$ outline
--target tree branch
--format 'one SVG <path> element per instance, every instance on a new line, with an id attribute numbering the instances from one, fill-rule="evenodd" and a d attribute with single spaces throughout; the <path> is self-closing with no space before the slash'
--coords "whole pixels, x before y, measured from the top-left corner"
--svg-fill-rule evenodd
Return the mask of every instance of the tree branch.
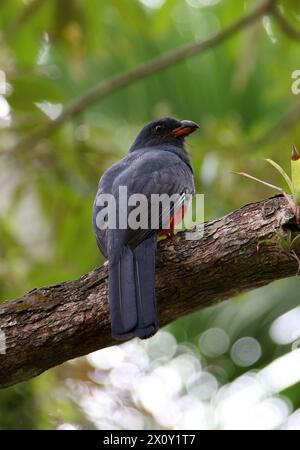
<path id="1" fill-rule="evenodd" d="M 285 199 L 280 196 L 260 202 L 248 205 L 222 218 L 205 224 L 204 238 L 197 241 L 186 241 L 183 233 L 159 243 L 156 285 L 160 325 L 164 325 L 182 316 L 207 306 L 215 304 L 241 293 L 267 284 L 278 279 L 297 275 L 298 265 L 295 255 L 300 255 L 298 250 L 293 248 L 294 254 L 288 253 L 276 242 L 278 238 L 277 231 L 291 225 L 292 214 L 289 210 Z M 117 343 L 111 337 L 107 293 L 107 264 L 76 280 L 34 290 L 20 298 L 0 305 L 0 328 L 6 339 L 6 354 L 0 354 L 0 387 L 5 387 L 31 378 L 52 367 L 71 359 Z M 274 241 L 274 245 L 266 244 L 265 239 Z"/>
<path id="2" fill-rule="evenodd" d="M 223 42 L 238 32 L 251 25 L 269 11 L 272 11 L 276 0 L 264 0 L 253 12 L 241 19 L 224 30 L 205 40 L 182 47 L 164 54 L 145 63 L 140 64 L 135 68 L 104 81 L 78 99 L 69 104 L 58 118 L 52 121 L 26 138 L 20 140 L 9 152 L 27 149 L 31 149 L 42 139 L 48 137 L 62 125 L 66 121 L 76 116 L 89 106 L 104 98 L 110 94 L 117 91 L 122 88 L 178 63 L 190 57 L 215 47 Z"/>
<path id="3" fill-rule="evenodd" d="M 282 31 L 285 34 L 292 39 L 297 40 L 299 43 L 300 39 L 300 31 L 291 25 L 283 16 L 278 8 L 273 8 L 272 13 Z"/>
<path id="4" fill-rule="evenodd" d="M 12 23 L 10 23 L 2 35 L 2 38 L 4 41 L 9 39 L 14 36 L 17 32 L 20 32 L 20 30 L 32 16 L 34 16 L 37 11 L 42 7 L 46 0 L 34 0 L 29 3 L 22 9 L 20 13 Z"/>

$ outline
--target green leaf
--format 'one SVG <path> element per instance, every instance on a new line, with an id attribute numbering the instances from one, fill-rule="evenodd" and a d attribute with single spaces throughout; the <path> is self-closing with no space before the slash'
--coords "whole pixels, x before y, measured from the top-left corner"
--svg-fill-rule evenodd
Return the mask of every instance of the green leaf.
<path id="1" fill-rule="evenodd" d="M 294 195 L 294 189 L 292 181 L 283 168 L 274 161 L 271 159 L 266 159 L 266 161 L 274 167 L 282 176 L 285 180 L 289 188 L 292 195 Z"/>
<path id="2" fill-rule="evenodd" d="M 235 174 L 248 178 L 266 186 L 276 190 L 282 193 L 284 193 L 283 189 L 277 186 L 264 181 L 253 176 L 244 172 L 232 172 Z"/>
<path id="3" fill-rule="evenodd" d="M 300 205 L 300 156 L 295 146 L 293 146 L 291 161 L 291 171 L 294 194 L 296 201 L 297 205 Z"/>
<path id="4" fill-rule="evenodd" d="M 291 245 L 292 250 L 294 248 L 296 243 L 297 243 L 300 238 L 300 234 L 299 234 L 292 240 Z"/>

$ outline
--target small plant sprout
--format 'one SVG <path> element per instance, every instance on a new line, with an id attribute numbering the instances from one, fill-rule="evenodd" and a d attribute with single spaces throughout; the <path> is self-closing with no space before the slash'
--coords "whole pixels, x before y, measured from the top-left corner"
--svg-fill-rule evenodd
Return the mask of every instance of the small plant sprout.
<path id="1" fill-rule="evenodd" d="M 282 167 L 271 159 L 266 159 L 266 161 L 274 167 L 281 175 L 285 181 L 288 187 L 288 192 L 278 186 L 274 185 L 243 172 L 234 172 L 237 174 L 253 180 L 278 191 L 286 198 L 288 204 L 296 219 L 296 223 L 300 228 L 300 155 L 294 144 L 292 149 L 291 162 L 291 179 L 287 174 Z M 276 239 L 274 240 L 268 239 L 260 241 L 257 246 L 257 252 L 259 249 L 260 245 L 264 243 L 267 244 L 279 245 L 284 251 L 292 256 L 298 262 L 298 268 L 297 275 L 300 275 L 300 260 L 295 250 L 296 245 L 300 239 L 300 234 L 293 238 L 291 230 L 288 230 L 286 233 L 275 230 Z"/>
<path id="2" fill-rule="evenodd" d="M 291 174 L 293 187 L 294 195 L 295 200 L 298 207 L 300 206 L 300 155 L 295 146 L 294 145 L 292 150 L 291 165 Z"/>
<path id="3" fill-rule="evenodd" d="M 281 175 L 285 181 L 288 187 L 288 193 L 280 187 L 267 182 L 263 180 L 257 178 L 247 173 L 243 172 L 234 172 L 237 174 L 255 181 L 266 186 L 278 191 L 285 197 L 290 208 L 295 216 L 297 225 L 300 226 L 300 155 L 295 145 L 293 145 L 291 159 L 291 179 L 281 166 L 271 159 L 266 159 L 266 161 L 274 167 Z"/>

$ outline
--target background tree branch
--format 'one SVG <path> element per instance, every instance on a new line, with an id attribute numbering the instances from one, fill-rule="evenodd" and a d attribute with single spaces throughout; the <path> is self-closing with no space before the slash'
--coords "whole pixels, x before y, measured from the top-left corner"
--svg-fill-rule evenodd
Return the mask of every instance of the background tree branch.
<path id="1" fill-rule="evenodd" d="M 93 104 L 124 87 L 174 65 L 192 56 L 201 54 L 207 50 L 215 47 L 242 30 L 248 27 L 269 12 L 273 11 L 276 0 L 263 0 L 255 10 L 240 20 L 214 35 L 205 40 L 190 44 L 161 55 L 147 62 L 141 64 L 133 69 L 105 80 L 76 100 L 67 105 L 64 110 L 57 119 L 51 121 L 43 127 L 26 137 L 20 140 L 14 147 L 10 149 L 10 152 L 27 149 L 31 149 L 42 139 L 48 137 L 64 123 L 68 120 L 76 116 L 89 106 Z"/>
<path id="2" fill-rule="evenodd" d="M 296 257 L 300 253 L 288 253 L 277 243 L 278 239 L 277 231 L 284 233 L 285 227 L 294 227 L 292 223 L 293 215 L 289 210 L 285 199 L 281 196 L 248 205 L 224 217 L 205 224 L 204 236 L 201 240 L 187 241 L 182 232 L 173 238 L 160 242 L 157 258 L 157 285 L 158 308 L 160 324 L 164 325 L 182 316 L 204 307 L 210 306 L 244 292 L 267 284 L 275 280 L 296 275 L 298 268 Z M 0 305 L 0 330 L 5 333 L 7 349 L 5 354 L 0 354 L 0 387 L 5 387 L 31 378 L 54 366 L 68 360 L 117 343 L 111 339 L 107 298 L 107 266 L 104 265 L 76 280 L 34 290 L 20 298 Z M 263 241 L 267 240 L 274 240 L 274 245 Z"/>
<path id="3" fill-rule="evenodd" d="M 283 33 L 287 35 L 288 37 L 297 41 L 300 41 L 300 31 L 298 30 L 289 23 L 283 16 L 278 8 L 273 8 L 273 9 L 272 13 Z"/>
<path id="4" fill-rule="evenodd" d="M 43 6 L 46 0 L 34 0 L 25 5 L 25 6 L 20 12 L 19 14 L 12 23 L 10 23 L 2 35 L 2 38 L 4 41 L 14 36 L 26 23 L 31 17 L 35 15 L 38 10 Z"/>

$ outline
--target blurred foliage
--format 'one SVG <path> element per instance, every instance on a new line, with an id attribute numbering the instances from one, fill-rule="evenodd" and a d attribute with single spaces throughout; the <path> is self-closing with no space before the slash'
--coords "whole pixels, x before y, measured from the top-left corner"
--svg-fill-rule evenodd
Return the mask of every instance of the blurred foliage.
<path id="1" fill-rule="evenodd" d="M 234 171 L 247 171 L 280 186 L 281 178 L 263 160 L 268 157 L 275 160 L 288 171 L 291 146 L 300 142 L 299 98 L 291 93 L 291 73 L 299 67 L 299 44 L 285 36 L 272 19 L 266 18 L 217 47 L 114 93 L 102 101 L 84 110 L 74 119 L 65 124 L 50 138 L 42 139 L 36 147 L 10 151 L 18 140 L 39 128 L 71 101 L 79 97 L 101 81 L 164 52 L 212 35 L 237 20 L 259 2 L 226 0 L 216 1 L 188 0 L 112 0 L 108 2 L 74 0 L 49 0 L 13 0 L 0 2 L 0 72 L 5 74 L 6 86 L 0 97 L 0 188 L 1 192 L 0 213 L 0 299 L 13 298 L 32 288 L 78 277 L 102 262 L 94 241 L 91 224 L 91 209 L 99 177 L 107 167 L 126 154 L 128 147 L 143 124 L 151 119 L 168 115 L 194 120 L 201 124 L 200 132 L 191 139 L 190 146 L 198 191 L 206 194 L 206 219 L 220 216 L 251 202 L 264 198 L 272 194 L 267 188 L 230 174 Z M 260 342 L 263 354 L 255 367 L 260 368 L 289 349 L 274 344 L 269 337 L 269 328 L 275 318 L 298 304 L 299 280 L 278 283 L 218 306 L 178 320 L 169 327 L 179 341 L 197 344 L 200 333 L 211 327 L 218 327 L 227 331 L 232 343 L 241 336 L 253 336 Z M 59 399 L 65 377 L 62 369 L 55 369 L 28 383 L 21 384 L 0 393 L 0 428 L 54 428 L 61 422 L 74 420 L 89 428 L 88 422 L 65 394 Z M 283 15 L 299 30 L 299 1 L 285 0 L 281 2 Z M 287 392 L 296 407 L 300 406 L 299 386 Z M 226 378 L 232 380 L 244 370 L 231 363 Z M 228 367 L 229 355 L 221 360 L 207 360 L 208 364 Z"/>

